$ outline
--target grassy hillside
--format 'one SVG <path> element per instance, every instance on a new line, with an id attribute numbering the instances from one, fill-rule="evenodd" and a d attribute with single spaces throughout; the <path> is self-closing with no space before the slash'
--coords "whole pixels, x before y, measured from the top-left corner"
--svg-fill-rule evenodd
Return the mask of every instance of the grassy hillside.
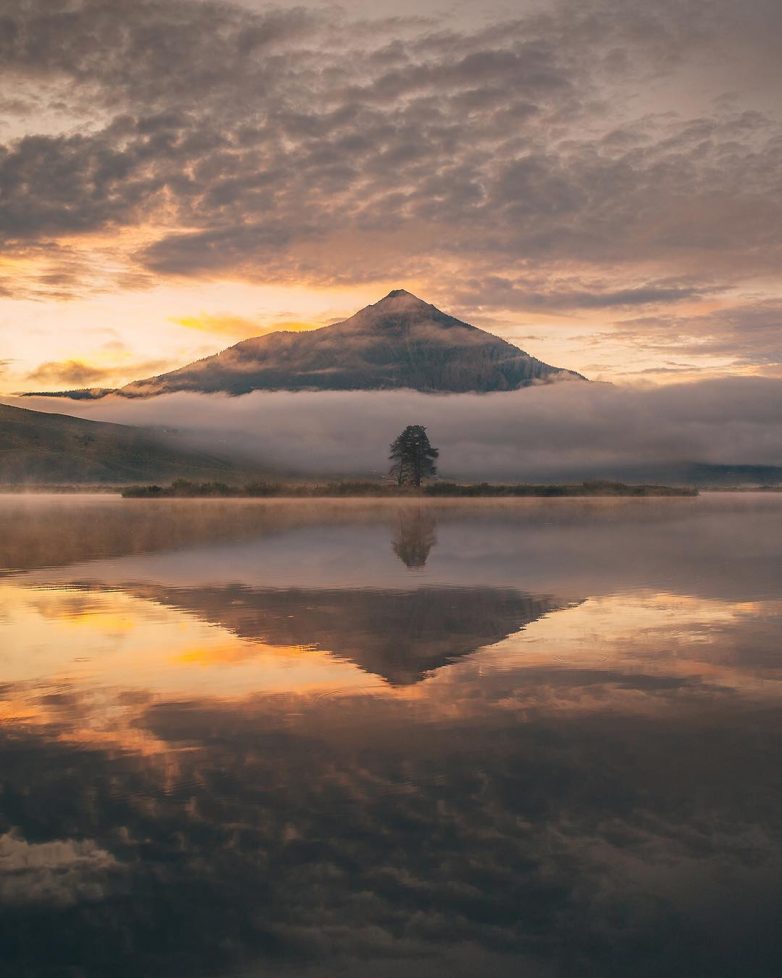
<path id="1" fill-rule="evenodd" d="M 140 481 L 166 481 L 176 478 L 232 480 L 242 474 L 231 462 L 204 454 L 180 451 L 166 445 L 148 430 L 107 423 L 87 421 L 63 415 L 43 413 L 0 404 L 0 484 L 13 485 L 80 484 L 122 484 Z"/>

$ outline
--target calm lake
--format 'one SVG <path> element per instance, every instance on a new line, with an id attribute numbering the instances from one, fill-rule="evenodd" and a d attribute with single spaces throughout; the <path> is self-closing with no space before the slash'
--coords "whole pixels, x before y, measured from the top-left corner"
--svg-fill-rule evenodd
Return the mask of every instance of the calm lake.
<path id="1" fill-rule="evenodd" d="M 5 978 L 181 978 L 270 976 L 572 978 L 749 978 L 782 975 L 782 494 L 706 494 L 694 499 L 403 501 L 122 500 L 112 496 L 0 496 L 0 971 Z"/>

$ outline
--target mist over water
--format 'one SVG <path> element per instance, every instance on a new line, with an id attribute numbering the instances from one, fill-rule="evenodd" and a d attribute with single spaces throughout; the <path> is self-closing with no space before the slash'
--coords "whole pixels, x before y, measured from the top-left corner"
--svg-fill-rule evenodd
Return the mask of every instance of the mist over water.
<path id="1" fill-rule="evenodd" d="M 440 471 L 446 477 L 482 480 L 578 479 L 597 474 L 621 474 L 636 467 L 686 462 L 782 465 L 782 381 L 757 378 L 733 378 L 647 390 L 632 390 L 608 385 L 567 382 L 493 394 L 434 395 L 408 391 L 368 392 L 257 392 L 237 397 L 183 393 L 136 400 L 112 397 L 93 402 L 25 398 L 20 406 L 67 412 L 84 418 L 164 428 L 173 444 L 208 450 L 292 474 L 375 475 L 387 472 L 387 446 L 406 424 L 425 424 L 432 442 L 441 449 Z"/>
<path id="2" fill-rule="evenodd" d="M 0 497 L 0 765 L 0 957 L 9 976 L 261 976 L 508 976 L 777 976 L 782 948 L 775 917 L 782 895 L 782 803 L 778 747 L 782 730 L 782 496 L 713 494 L 696 498 L 435 501 L 123 500 L 116 497 Z"/>

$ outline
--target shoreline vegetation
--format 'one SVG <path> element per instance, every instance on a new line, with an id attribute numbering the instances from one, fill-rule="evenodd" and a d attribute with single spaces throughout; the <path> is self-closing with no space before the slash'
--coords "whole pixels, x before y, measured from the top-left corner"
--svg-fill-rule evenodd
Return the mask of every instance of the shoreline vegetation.
<path id="1" fill-rule="evenodd" d="M 628 485 L 620 482 L 592 481 L 579 484 L 465 484 L 450 482 L 433 482 L 420 487 L 402 486 L 385 482 L 355 481 L 338 481 L 321 484 L 295 484 L 268 482 L 253 482 L 241 487 L 218 482 L 199 483 L 181 479 L 166 487 L 157 485 L 131 486 L 122 490 L 123 498 L 157 499 L 162 498 L 311 498 L 326 497 L 421 498 L 580 497 L 612 496 L 617 497 L 692 497 L 698 495 L 698 490 L 691 487 L 672 487 L 657 485 Z"/>

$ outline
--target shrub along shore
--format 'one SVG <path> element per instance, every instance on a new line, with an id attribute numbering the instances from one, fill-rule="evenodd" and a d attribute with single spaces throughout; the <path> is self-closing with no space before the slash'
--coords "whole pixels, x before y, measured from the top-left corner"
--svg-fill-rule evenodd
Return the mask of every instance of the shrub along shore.
<path id="1" fill-rule="evenodd" d="M 122 491 L 123 498 L 256 498 L 379 497 L 383 498 L 428 497 L 476 498 L 481 497 L 635 497 L 698 496 L 698 490 L 690 487 L 672 487 L 653 485 L 627 485 L 619 482 L 595 481 L 566 485 L 509 484 L 434 482 L 419 487 L 401 486 L 385 482 L 355 481 L 342 481 L 323 484 L 296 484 L 256 482 L 239 487 L 218 482 L 197 483 L 186 480 L 177 480 L 169 486 L 148 485 L 128 487 Z"/>

